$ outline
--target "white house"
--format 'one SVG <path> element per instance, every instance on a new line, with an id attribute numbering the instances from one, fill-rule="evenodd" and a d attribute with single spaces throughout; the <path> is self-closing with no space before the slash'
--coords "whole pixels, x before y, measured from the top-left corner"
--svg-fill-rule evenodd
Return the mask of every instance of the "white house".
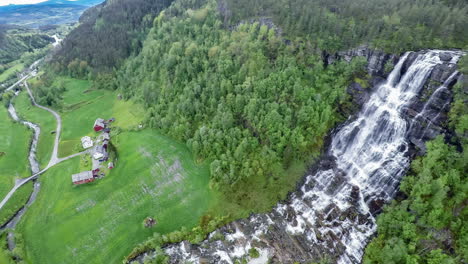
<path id="1" fill-rule="evenodd" d="M 93 146 L 93 142 L 89 136 L 86 136 L 81 138 L 82 145 L 84 149 L 87 149 Z"/>

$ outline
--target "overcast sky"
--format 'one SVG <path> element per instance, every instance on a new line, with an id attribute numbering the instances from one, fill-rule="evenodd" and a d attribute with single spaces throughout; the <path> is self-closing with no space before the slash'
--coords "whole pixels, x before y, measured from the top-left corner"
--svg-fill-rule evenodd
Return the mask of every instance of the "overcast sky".
<path id="1" fill-rule="evenodd" d="M 47 1 L 45 0 L 0 0 L 0 6 L 3 6 L 11 4 L 33 4 Z"/>

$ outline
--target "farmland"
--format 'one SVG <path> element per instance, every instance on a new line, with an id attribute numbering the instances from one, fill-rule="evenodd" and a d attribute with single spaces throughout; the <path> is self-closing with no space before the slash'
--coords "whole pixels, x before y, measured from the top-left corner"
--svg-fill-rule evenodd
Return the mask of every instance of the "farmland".
<path id="1" fill-rule="evenodd" d="M 183 226 L 191 227 L 197 224 L 199 219 L 211 205 L 213 195 L 208 188 L 209 175 L 207 166 L 195 164 L 190 153 L 184 145 L 177 143 L 153 130 L 148 130 L 137 132 L 124 132 L 116 137 L 115 142 L 119 155 L 117 166 L 106 177 L 91 184 L 75 187 L 71 184 L 70 175 L 79 171 L 79 158 L 72 159 L 53 168 L 42 176 L 42 189 L 35 204 L 28 212 L 20 227 L 20 231 L 25 238 L 27 257 L 32 263 L 117 263 L 137 244 L 156 232 L 165 233 L 178 229 Z M 144 228 L 142 222 L 149 215 L 157 220 L 156 226 L 151 229 Z M 42 243 L 45 239 L 48 243 Z"/>
<path id="2" fill-rule="evenodd" d="M 62 100 L 60 109 L 57 109 L 61 114 L 63 122 L 63 130 L 59 150 L 59 156 L 63 157 L 75 153 L 80 144 L 80 138 L 86 135 L 92 135 L 92 127 L 96 118 L 100 117 L 105 118 L 116 117 L 116 121 L 115 125 L 123 129 L 135 128 L 143 118 L 143 110 L 139 105 L 129 102 L 117 100 L 117 94 L 113 92 L 104 90 L 91 90 L 91 84 L 87 81 L 61 77 L 56 80 L 63 83 L 66 88 Z"/>
<path id="3" fill-rule="evenodd" d="M 71 182 L 71 175 L 80 171 L 80 157 L 69 160 L 54 167 L 41 176 L 41 191 L 33 206 L 29 208 L 17 230 L 24 237 L 26 258 L 30 263 L 117 263 L 137 245 L 156 232 L 167 233 L 185 227 L 190 228 L 197 225 L 201 216 L 207 213 L 213 206 L 215 194 L 209 189 L 209 169 L 206 163 L 196 163 L 186 146 L 160 134 L 157 130 L 137 128 L 143 117 L 141 106 L 133 102 L 118 100 L 116 92 L 101 90 L 90 90 L 89 82 L 66 78 L 59 78 L 66 88 L 58 108 L 61 114 L 63 122 L 61 142 L 59 150 L 61 156 L 75 153 L 80 144 L 80 137 L 88 135 L 94 138 L 97 134 L 91 129 L 96 117 L 117 118 L 112 127 L 112 142 L 118 153 L 116 165 L 104 178 L 89 184 L 74 187 Z M 157 223 L 153 228 L 145 228 L 142 221 L 147 217 L 153 217 Z M 17 104 L 22 109 L 27 109 L 26 98 L 18 97 Z"/>

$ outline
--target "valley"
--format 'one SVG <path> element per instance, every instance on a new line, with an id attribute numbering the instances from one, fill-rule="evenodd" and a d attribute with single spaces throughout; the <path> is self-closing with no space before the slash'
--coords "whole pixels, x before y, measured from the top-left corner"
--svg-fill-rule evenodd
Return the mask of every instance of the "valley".
<path id="1" fill-rule="evenodd" d="M 468 36 L 464 30 L 468 8 L 463 1 L 354 0 L 347 4 L 338 1 L 270 0 L 253 1 L 213 0 L 83 0 L 68 2 L 50 0 L 39 4 L 0 6 L 0 264 L 98 263 L 126 263 L 130 264 L 179 263 L 263 264 L 270 263 L 422 263 L 463 263 L 468 259 L 466 242 L 468 238 L 467 125 Z"/>

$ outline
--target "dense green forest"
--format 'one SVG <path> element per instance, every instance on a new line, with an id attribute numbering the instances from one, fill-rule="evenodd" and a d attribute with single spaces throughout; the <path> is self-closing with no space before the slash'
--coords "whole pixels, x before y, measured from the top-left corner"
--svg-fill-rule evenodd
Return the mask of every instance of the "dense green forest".
<path id="1" fill-rule="evenodd" d="M 150 27 L 154 18 L 160 11 L 169 6 L 172 0 L 158 0 L 154 1 L 140 0 L 115 0 L 111 1 L 107 1 L 100 5 L 86 10 L 80 18 L 80 25 L 69 34 L 63 44 L 62 48 L 55 57 L 56 62 L 55 64 L 56 70 L 73 72 L 77 75 L 82 75 L 78 70 L 80 64 L 90 65 L 93 70 L 98 71 L 110 71 L 115 67 L 121 64 L 122 60 L 126 58 L 131 54 L 137 52 L 141 49 L 142 41 L 146 35 L 148 27 Z"/>
<path id="2" fill-rule="evenodd" d="M 428 48 L 466 48 L 468 37 L 468 7 L 465 0 L 354 0 L 350 1 L 334 0 L 221 0 L 219 9 L 225 21 L 234 24 L 243 19 L 260 18 L 270 19 L 282 28 L 283 32 L 292 38 L 299 36 L 311 40 L 319 50 L 324 50 L 330 52 L 351 48 L 366 43 L 389 52 L 398 52 Z"/>
<path id="3" fill-rule="evenodd" d="M 466 48 L 468 36 L 468 19 L 468 7 L 465 0 L 356 0 L 350 1 L 328 0 L 218 0 L 213 10 L 220 14 L 221 27 L 228 30 L 235 28 L 243 21 L 261 21 L 276 24 L 283 37 L 293 40 L 299 38 L 309 41 L 317 54 L 333 52 L 366 44 L 391 52 L 398 52 L 428 48 Z M 119 67 L 127 56 L 138 53 L 153 19 L 162 10 L 171 4 L 173 0 L 156 0 L 152 1 L 138 0 L 113 0 L 87 10 L 80 19 L 80 25 L 69 35 L 56 59 L 56 69 L 63 72 L 71 71 L 78 75 L 77 65 L 81 63 L 92 66 L 86 70 L 94 72 L 111 72 L 114 67 Z M 195 9 L 201 4 L 196 1 L 187 1 L 189 7 Z M 173 13 L 183 9 L 172 9 Z"/>
<path id="4" fill-rule="evenodd" d="M 367 247 L 364 263 L 426 263 L 430 264 L 449 263 L 464 263 L 468 258 L 468 159 L 468 97 L 465 91 L 465 83 L 455 85 L 455 96 L 449 116 L 449 125 L 454 134 L 447 143 L 441 135 L 433 141 L 427 143 L 427 154 L 413 161 L 411 171 L 402 181 L 400 188 L 406 199 L 398 199 L 384 209 L 384 213 L 378 217 L 378 235 Z M 460 64 L 461 71 L 468 75 L 468 60 L 465 56 Z"/>
<path id="5" fill-rule="evenodd" d="M 267 178 L 270 183 L 274 182 L 282 168 L 287 169 L 293 161 L 309 159 L 312 154 L 318 155 L 326 133 L 340 119 L 336 107 L 345 101 L 345 88 L 354 75 L 363 71 L 362 60 L 349 64 L 342 63 L 324 68 L 321 59 L 316 56 L 308 43 L 296 43 L 287 46 L 275 33 L 275 29 L 256 23 L 242 25 L 233 31 L 225 31 L 215 11 L 215 2 L 207 6 L 198 10 L 178 11 L 177 4 L 157 17 L 140 54 L 128 60 L 119 72 L 116 85 L 125 98 L 139 98 L 147 108 L 146 124 L 160 129 L 174 138 L 185 141 L 194 154 L 201 160 L 210 160 L 212 184 L 225 187 L 253 177 Z M 170 13 L 181 15 L 171 17 Z M 252 186 L 259 189 L 263 186 Z"/>

